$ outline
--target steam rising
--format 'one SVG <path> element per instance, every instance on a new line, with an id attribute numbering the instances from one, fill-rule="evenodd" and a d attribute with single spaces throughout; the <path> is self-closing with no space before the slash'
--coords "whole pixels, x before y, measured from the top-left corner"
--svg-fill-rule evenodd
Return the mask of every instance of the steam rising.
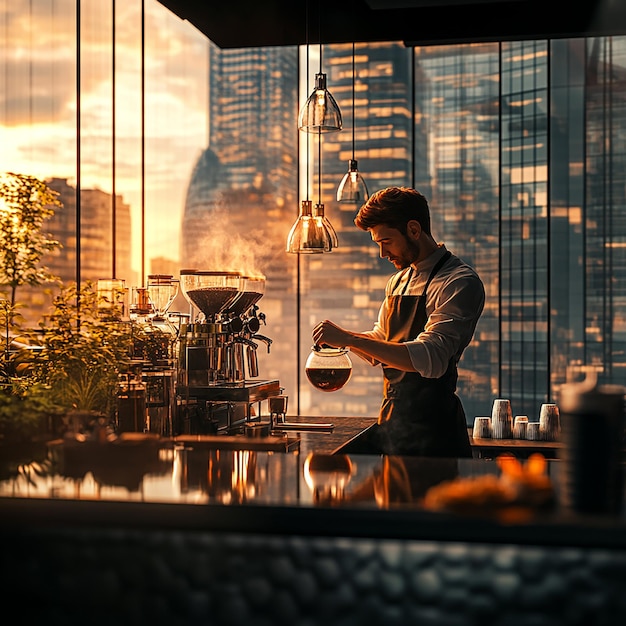
<path id="1" fill-rule="evenodd" d="M 238 271 L 247 275 L 261 273 L 256 264 L 254 251 L 257 244 L 249 236 L 243 237 L 230 219 L 225 210 L 221 209 L 206 217 L 202 226 L 195 231 L 196 235 L 193 247 L 190 251 L 190 261 L 193 267 L 204 270 L 229 271 Z"/>
<path id="2" fill-rule="evenodd" d="M 271 215 L 272 211 L 258 194 L 246 192 L 222 192 L 216 194 L 214 202 L 204 202 L 187 213 L 183 229 L 182 262 L 183 267 L 209 271 L 236 271 L 248 276 L 265 275 L 281 254 L 284 262 L 284 238 L 289 226 L 284 221 Z"/>

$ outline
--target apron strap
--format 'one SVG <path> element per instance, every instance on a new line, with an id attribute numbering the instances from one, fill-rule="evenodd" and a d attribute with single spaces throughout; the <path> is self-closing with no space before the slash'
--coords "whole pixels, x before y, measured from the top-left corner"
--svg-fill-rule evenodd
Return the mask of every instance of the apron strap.
<path id="1" fill-rule="evenodd" d="M 399 273 L 395 282 L 391 290 L 392 295 L 398 287 L 403 277 L 407 274 L 408 269 L 408 276 L 406 282 L 402 291 L 401 295 L 404 295 L 407 290 L 409 284 L 412 277 L 413 272 L 413 268 L 414 267 L 410 266 Z"/>
<path id="2" fill-rule="evenodd" d="M 451 256 L 451 252 L 448 250 L 436 264 L 433 268 L 424 288 L 422 295 L 422 299 L 426 296 L 428 287 L 435 276 L 445 263 Z"/>

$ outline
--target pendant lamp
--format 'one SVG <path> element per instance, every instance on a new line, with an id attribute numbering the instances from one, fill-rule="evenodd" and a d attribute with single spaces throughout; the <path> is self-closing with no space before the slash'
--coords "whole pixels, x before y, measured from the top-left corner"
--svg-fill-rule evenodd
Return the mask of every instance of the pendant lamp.
<path id="1" fill-rule="evenodd" d="M 315 87 L 299 114 L 298 125 L 299 129 L 303 131 L 312 133 L 321 132 L 334 132 L 342 130 L 342 118 L 340 110 L 333 96 L 327 88 L 327 79 L 326 74 L 320 72 L 316 74 L 315 81 Z"/>
<path id="2" fill-rule="evenodd" d="M 300 214 L 290 230 L 287 241 L 287 252 L 295 254 L 306 254 L 330 252 L 332 248 L 332 243 L 331 238 L 325 226 L 318 219 L 313 217 L 311 200 L 302 200 Z"/>
<path id="3" fill-rule="evenodd" d="M 335 230 L 325 215 L 325 208 L 321 198 L 321 133 L 318 133 L 318 195 L 318 202 L 315 206 L 315 210 L 312 209 L 312 200 L 302 200 L 300 214 L 297 220 L 293 225 L 287 238 L 287 252 L 299 254 L 303 253 L 307 254 L 314 253 L 331 252 L 338 244 L 338 238 Z M 308 188 L 308 175 L 307 177 L 307 190 Z"/>
<path id="4" fill-rule="evenodd" d="M 321 25 L 321 12 L 320 10 L 319 42 L 319 57 L 320 61 L 319 70 L 315 77 L 315 86 L 305 104 L 300 111 L 298 119 L 298 128 L 302 131 L 312 133 L 321 133 L 342 131 L 342 115 L 337 103 L 327 87 L 327 75 L 322 72 L 322 48 Z M 308 17 L 307 19 L 307 36 L 308 34 Z"/>
<path id="5" fill-rule="evenodd" d="M 338 239 L 337 234 L 330 221 L 325 214 L 325 206 L 322 200 L 322 143 L 322 137 L 321 133 L 318 133 L 318 202 L 315 206 L 313 216 L 320 228 L 323 228 L 329 238 L 330 246 L 328 252 L 332 251 L 332 249 L 338 247 Z"/>
<path id="6" fill-rule="evenodd" d="M 321 202 L 316 204 L 313 212 L 313 216 L 318 226 L 325 229 L 328 234 L 330 245 L 328 250 L 324 250 L 329 252 L 338 246 L 338 237 L 336 232 L 329 219 L 325 215 L 325 205 Z"/>
<path id="7" fill-rule="evenodd" d="M 287 253 L 298 254 L 310 254 L 328 252 L 332 251 L 333 240 L 323 220 L 319 220 L 317 207 L 315 217 L 313 214 L 312 201 L 308 199 L 309 189 L 309 141 L 307 136 L 307 174 L 306 179 L 307 199 L 301 202 L 300 214 L 292 226 L 288 235 L 286 249 Z"/>
<path id="8" fill-rule="evenodd" d="M 337 124 L 338 115 L 338 127 L 330 130 L 341 130 L 341 115 L 334 99 L 325 88 L 325 78 L 318 80 L 319 74 L 316 78 L 316 86 L 323 86 L 323 92 L 309 109 L 306 109 L 316 92 L 314 91 L 302 110 L 298 122 L 299 128 L 307 132 L 307 174 L 306 179 L 307 199 L 302 201 L 299 216 L 291 228 L 287 240 L 286 252 L 294 254 L 307 254 L 329 252 L 337 245 L 337 236 L 332 226 L 324 214 L 324 206 L 321 202 L 321 132 L 329 132 L 329 126 L 324 129 L 321 122 Z M 319 166 L 319 200 L 313 215 L 312 201 L 308 199 L 309 187 L 309 135 L 314 132 L 318 133 Z M 334 103 L 336 115 L 328 117 L 329 110 L 328 103 Z M 307 76 L 309 65 L 309 47 L 307 41 L 306 56 Z M 302 119 L 316 123 L 316 125 L 302 126 Z M 320 101 L 325 101 L 324 107 L 318 105 Z M 320 45 L 320 72 L 321 70 L 321 43 Z"/>
<path id="9" fill-rule="evenodd" d="M 343 203 L 353 203 L 360 204 L 365 202 L 369 196 L 367 186 L 358 169 L 358 163 L 355 157 L 355 128 L 356 124 L 355 111 L 355 82 L 356 78 L 355 69 L 355 44 L 353 41 L 352 48 L 352 157 L 349 161 L 348 171 L 344 176 L 339 185 L 337 191 L 337 201 Z"/>

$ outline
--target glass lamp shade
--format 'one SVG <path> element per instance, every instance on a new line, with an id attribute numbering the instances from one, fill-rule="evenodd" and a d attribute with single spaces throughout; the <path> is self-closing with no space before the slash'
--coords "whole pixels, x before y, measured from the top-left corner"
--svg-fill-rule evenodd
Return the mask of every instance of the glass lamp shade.
<path id="1" fill-rule="evenodd" d="M 342 127 L 342 116 L 339 108 L 334 98 L 327 88 L 326 74 L 322 73 L 316 74 L 315 87 L 299 114 L 298 122 L 298 126 L 300 130 L 311 133 L 320 133 L 341 131 Z"/>
<path id="2" fill-rule="evenodd" d="M 337 201 L 347 203 L 363 203 L 368 200 L 369 195 L 366 183 L 358 170 L 358 162 L 354 159 L 350 159 L 348 172 L 344 176 L 338 187 L 337 194 Z"/>
<path id="3" fill-rule="evenodd" d="M 337 247 L 339 243 L 337 234 L 335 230 L 327 216 L 325 216 L 325 207 L 323 203 L 319 203 L 315 205 L 314 213 L 313 215 L 319 226 L 326 229 L 330 238 L 331 244 L 331 249 Z"/>
<path id="4" fill-rule="evenodd" d="M 326 227 L 315 218 L 312 214 L 312 202 L 309 200 L 303 200 L 300 215 L 292 227 L 288 236 L 286 249 L 288 253 L 299 254 L 305 254 L 330 252 L 332 248 L 332 243 L 330 235 Z"/>

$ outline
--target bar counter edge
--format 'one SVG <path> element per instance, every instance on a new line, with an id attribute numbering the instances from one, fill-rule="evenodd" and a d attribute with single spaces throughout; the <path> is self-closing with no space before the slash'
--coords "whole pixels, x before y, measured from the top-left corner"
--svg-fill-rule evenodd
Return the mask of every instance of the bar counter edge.
<path id="1" fill-rule="evenodd" d="M 6 532 L 34 531 L 55 528 L 115 528 L 160 531 L 175 530 L 185 532 L 205 531 L 214 533 L 231 532 L 267 535 L 285 535 L 370 538 L 375 539 L 414 539 L 422 541 L 453 541 L 544 546 L 626 549 L 626 526 L 623 521 L 612 517 L 586 516 L 539 516 L 530 521 L 514 524 L 488 518 L 398 508 L 378 509 L 347 506 L 333 507 L 292 507 L 288 506 L 115 502 L 18 498 L 0 498 L 0 526 Z"/>

